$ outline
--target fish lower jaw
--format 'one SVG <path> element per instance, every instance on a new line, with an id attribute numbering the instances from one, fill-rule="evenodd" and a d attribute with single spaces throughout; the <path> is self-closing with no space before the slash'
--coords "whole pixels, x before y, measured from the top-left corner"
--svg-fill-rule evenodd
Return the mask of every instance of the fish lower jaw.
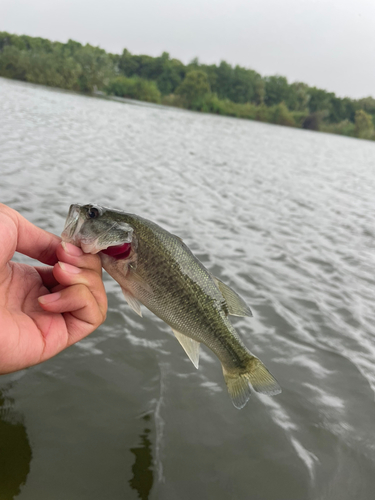
<path id="1" fill-rule="evenodd" d="M 80 246 L 84 253 L 91 254 L 96 254 L 100 252 L 102 250 L 99 248 L 97 248 L 95 244 L 91 243 L 88 244 L 81 241 L 80 244 Z"/>

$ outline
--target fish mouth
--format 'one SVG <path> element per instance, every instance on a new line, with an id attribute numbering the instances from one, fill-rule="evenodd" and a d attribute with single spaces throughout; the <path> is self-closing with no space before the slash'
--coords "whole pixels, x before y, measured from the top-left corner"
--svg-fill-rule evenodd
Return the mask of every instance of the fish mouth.
<path id="1" fill-rule="evenodd" d="M 77 236 L 84 221 L 84 218 L 81 217 L 80 205 L 76 204 L 70 206 L 67 218 L 65 222 L 64 228 L 61 236 L 63 241 L 79 245 L 76 240 L 76 236 Z"/>
<path id="2" fill-rule="evenodd" d="M 68 215 L 66 219 L 63 231 L 61 235 L 63 241 L 74 244 L 82 249 L 84 253 L 96 254 L 102 252 L 107 255 L 116 259 L 116 260 L 128 258 L 132 248 L 133 228 L 125 222 L 121 222 L 115 221 L 111 224 L 98 232 L 91 228 L 84 224 L 92 218 L 87 216 L 89 210 L 93 208 L 99 211 L 100 216 L 106 212 L 105 208 L 97 205 L 90 205 L 72 204 L 69 209 Z M 116 237 L 111 238 L 112 231 Z"/>
<path id="3" fill-rule="evenodd" d="M 117 245 L 107 247 L 106 249 L 101 250 L 101 252 L 112 257 L 116 260 L 122 260 L 128 258 L 131 252 L 132 248 L 131 242 L 125 242 L 125 243 Z"/>

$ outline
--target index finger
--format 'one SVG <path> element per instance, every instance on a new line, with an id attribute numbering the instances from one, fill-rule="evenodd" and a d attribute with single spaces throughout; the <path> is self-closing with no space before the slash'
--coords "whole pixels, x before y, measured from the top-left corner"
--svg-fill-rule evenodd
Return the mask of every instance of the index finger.
<path id="1" fill-rule="evenodd" d="M 2 255 L 0 255 L 0 264 L 3 264 L 12 258 L 15 251 L 19 252 L 48 265 L 54 265 L 57 261 L 56 250 L 61 240 L 59 237 L 40 228 L 31 223 L 16 211 L 5 205 L 0 204 L 0 231 L 4 236 L 2 239 Z"/>

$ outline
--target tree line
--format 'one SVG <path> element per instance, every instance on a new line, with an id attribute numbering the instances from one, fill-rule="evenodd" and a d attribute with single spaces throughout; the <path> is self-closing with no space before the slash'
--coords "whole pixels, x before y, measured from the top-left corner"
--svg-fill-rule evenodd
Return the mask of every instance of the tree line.
<path id="1" fill-rule="evenodd" d="M 125 48 L 121 54 L 108 53 L 103 49 L 71 40 L 64 44 L 37 37 L 20 36 L 0 31 L 0 76 L 56 87 L 90 93 L 97 90 L 113 95 L 200 111 L 254 120 L 375 140 L 375 98 L 369 97 L 357 100 L 337 97 L 334 93 L 299 82 L 289 83 L 286 77 L 277 75 L 264 77 L 252 69 L 231 65 L 224 61 L 210 65 L 202 64 L 196 59 L 185 65 L 165 52 L 159 57 L 132 54 Z"/>

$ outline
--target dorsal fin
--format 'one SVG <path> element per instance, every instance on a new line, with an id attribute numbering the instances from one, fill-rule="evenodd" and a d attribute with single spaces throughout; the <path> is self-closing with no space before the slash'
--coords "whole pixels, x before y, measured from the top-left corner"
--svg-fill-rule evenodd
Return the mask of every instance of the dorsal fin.
<path id="1" fill-rule="evenodd" d="M 199 361 L 199 353 L 200 343 L 183 334 L 172 328 L 172 330 L 176 337 L 192 362 L 194 366 L 198 369 Z"/>
<path id="2" fill-rule="evenodd" d="M 229 315 L 238 316 L 253 316 L 251 311 L 248 305 L 244 301 L 234 290 L 217 278 L 213 277 L 215 282 L 223 296 L 227 305 Z"/>

